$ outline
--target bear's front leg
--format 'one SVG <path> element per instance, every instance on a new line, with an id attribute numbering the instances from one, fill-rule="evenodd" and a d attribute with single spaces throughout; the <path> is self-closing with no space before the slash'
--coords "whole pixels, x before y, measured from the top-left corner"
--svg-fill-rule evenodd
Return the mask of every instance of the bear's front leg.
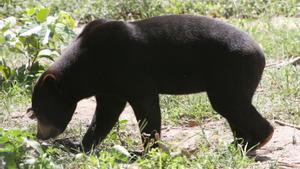
<path id="1" fill-rule="evenodd" d="M 108 96 L 98 95 L 100 96 L 96 96 L 96 100 L 97 104 L 95 113 L 91 123 L 86 133 L 83 138 L 82 143 L 82 147 L 85 152 L 88 152 L 104 139 L 111 130 L 115 124 L 118 120 L 119 116 L 125 107 L 127 101 L 123 99 L 115 96 Z"/>
<path id="2" fill-rule="evenodd" d="M 139 124 L 140 132 L 142 136 L 142 141 L 144 145 L 144 148 L 148 148 L 150 146 L 152 147 L 150 148 L 157 147 L 157 144 L 155 143 L 152 145 L 148 145 L 149 142 L 152 138 L 155 142 L 155 134 L 158 133 L 160 136 L 161 128 L 161 115 L 159 103 L 159 98 L 158 94 L 147 94 L 143 93 L 143 95 L 139 95 L 133 96 L 131 97 L 129 102 L 131 105 L 134 111 L 136 117 Z M 143 135 L 149 135 L 149 137 L 143 137 Z"/>

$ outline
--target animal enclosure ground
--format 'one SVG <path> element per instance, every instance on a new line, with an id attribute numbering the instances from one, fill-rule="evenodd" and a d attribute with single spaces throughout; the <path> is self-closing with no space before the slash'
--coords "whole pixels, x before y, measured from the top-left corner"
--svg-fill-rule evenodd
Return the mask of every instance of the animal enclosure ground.
<path id="1" fill-rule="evenodd" d="M 209 121 L 200 125 L 196 124 L 191 126 L 188 125 L 184 126 L 172 126 L 168 125 L 162 126 L 162 141 L 170 145 L 170 148 L 174 147 L 175 148 L 182 153 L 190 156 L 198 150 L 199 144 L 206 138 L 213 150 L 219 142 L 222 141 L 228 144 L 232 141 L 232 138 L 230 130 L 224 119 L 215 121 Z M 300 130 L 289 126 L 282 126 L 272 121 L 272 122 L 275 127 L 275 131 L 273 137 L 267 145 L 256 151 L 256 153 L 251 153 L 251 156 L 254 156 L 258 167 L 269 168 L 275 163 L 281 168 L 300 168 Z M 88 99 L 80 102 L 76 110 L 76 114 L 74 118 L 77 120 L 83 120 L 87 122 L 92 118 L 95 102 L 93 99 Z M 139 139 L 138 126 L 132 110 L 130 106 L 127 106 L 120 117 L 120 120 L 127 120 L 126 128 L 123 130 L 129 131 L 130 137 L 135 137 L 135 139 Z"/>
<path id="2" fill-rule="evenodd" d="M 181 125 L 162 125 L 162 142 L 170 149 L 170 153 L 186 156 L 189 158 L 193 158 L 201 149 L 201 144 L 209 145 L 209 151 L 214 151 L 219 148 L 220 144 L 228 145 L 233 139 L 228 125 L 224 119 L 218 119 L 214 120 L 208 120 L 200 124 L 192 120 Z M 272 123 L 275 127 L 275 131 L 273 137 L 267 145 L 257 151 L 249 153 L 249 157 L 256 160 L 247 168 L 270 168 L 274 166 L 285 169 L 300 168 L 300 130 L 289 126 L 282 126 L 272 121 Z M 84 128 L 89 125 L 93 115 L 95 107 L 95 98 L 90 98 L 80 101 L 75 112 L 75 114 L 65 134 L 60 138 L 67 137 L 76 138 L 75 141 L 80 141 L 81 137 L 84 132 Z M 125 126 L 118 132 L 123 133 L 123 137 L 129 137 L 134 140 L 136 145 L 134 148 L 141 148 L 141 142 L 137 123 L 131 107 L 128 105 L 120 116 L 120 121 L 126 121 Z M 16 125 L 25 124 L 26 127 L 30 126 L 28 123 L 32 125 L 33 121 L 21 113 L 13 113 L 11 117 L 12 117 L 11 125 Z M 80 132 L 76 131 L 72 131 L 74 128 L 78 130 L 78 124 L 82 128 Z M 134 168 L 137 166 L 133 163 L 125 167 Z M 51 144 L 51 142 L 46 141 L 45 143 Z"/>
<path id="3" fill-rule="evenodd" d="M 0 152 L 0 169 L 5 161 L 3 156 L 11 159 L 21 168 L 175 168 L 285 168 L 289 169 L 300 168 L 300 130 L 288 125 L 300 126 L 300 59 L 300 26 L 299 7 L 300 3 L 293 0 L 279 1 L 253 1 L 241 0 L 237 6 L 232 6 L 232 2 L 220 0 L 215 4 L 205 0 L 197 3 L 193 0 L 171 0 L 161 1 L 163 6 L 155 6 L 157 1 L 142 1 L 150 3 L 150 6 L 141 5 L 140 1 L 126 0 L 98 1 L 97 5 L 83 1 L 71 0 L 67 2 L 50 1 L 54 6 L 51 10 L 51 14 L 57 14 L 59 10 L 76 11 L 71 13 L 78 24 L 75 30 L 76 35 L 82 30 L 83 20 L 89 20 L 97 16 L 109 16 L 113 19 L 132 20 L 153 15 L 162 15 L 164 11 L 168 13 L 187 13 L 191 12 L 195 14 L 213 16 L 232 24 L 250 34 L 262 47 L 266 56 L 267 64 L 262 80 L 253 99 L 253 103 L 257 108 L 276 128 L 272 140 L 266 145 L 255 153 L 250 153 L 248 158 L 228 145 L 232 140 L 232 134 L 225 120 L 213 111 L 205 94 L 201 94 L 181 96 L 163 96 L 161 100 L 163 121 L 162 132 L 162 141 L 170 150 L 170 154 L 160 150 L 152 151 L 133 162 L 123 154 L 115 151 L 115 145 L 121 145 L 128 150 L 136 150 L 141 149 L 141 142 L 136 121 L 129 105 L 121 115 L 119 127 L 115 127 L 105 140 L 98 147 L 98 152 L 88 155 L 78 152 L 71 152 L 62 145 L 56 145 L 54 139 L 46 141 L 35 140 L 36 122 L 25 116 L 25 111 L 30 105 L 30 94 L 27 90 L 31 88 L 36 79 L 25 85 L 14 78 L 8 86 L 2 78 L 3 73 L 10 72 L 3 69 L 3 60 L 11 70 L 11 76 L 21 66 L 27 65 L 27 58 L 23 57 L 14 50 L 7 50 L 5 45 L 14 43 L 2 44 L 4 32 L 0 32 L 0 69 L 5 71 L 0 73 L 0 149 L 8 145 L 5 153 Z M 71 122 L 67 129 L 58 139 L 71 139 L 79 142 L 85 132 L 94 112 L 95 101 L 92 97 L 81 101 Z M 17 20 L 17 27 L 8 31 L 18 30 L 25 25 L 19 25 L 21 14 L 11 15 L 22 8 L 27 8 L 29 1 L 17 0 L 13 1 L 7 0 L 12 4 L 18 2 L 24 6 L 19 7 L 10 6 L 7 11 L 0 9 L 0 25 L 3 17 L 14 16 Z M 61 49 L 57 44 L 52 51 L 60 53 Z M 229 17 L 222 16 L 222 12 L 233 12 Z M 287 125 L 280 125 L 275 121 L 284 121 Z M 115 1 L 122 11 L 116 11 Z M 75 2 L 83 5 L 73 6 Z M 71 43 L 65 39 L 65 45 Z M 44 63 L 43 57 L 39 62 Z M 1 144 L 8 140 L 8 144 Z M 141 8 L 148 9 L 143 12 Z M 29 7 L 25 12 L 30 12 Z M 33 22 L 33 16 L 29 22 Z M 47 64 L 53 61 L 47 60 Z M 207 5 L 202 5 L 203 1 Z M 41 36 L 43 41 L 45 36 Z"/>

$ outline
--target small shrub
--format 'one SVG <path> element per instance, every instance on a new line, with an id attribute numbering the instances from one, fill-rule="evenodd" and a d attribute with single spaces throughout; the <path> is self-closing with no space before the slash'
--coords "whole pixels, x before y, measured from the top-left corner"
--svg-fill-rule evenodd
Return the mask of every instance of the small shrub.
<path id="1" fill-rule="evenodd" d="M 1 85 L 4 84 L 9 85 L 16 81 L 28 86 L 28 89 L 31 89 L 31 83 L 38 76 L 40 72 L 44 70 L 48 63 L 54 60 L 54 58 L 60 55 L 60 49 L 76 35 L 72 30 L 75 26 L 75 22 L 69 14 L 63 11 L 60 12 L 52 16 L 50 14 L 50 9 L 40 6 L 36 7 L 30 8 L 25 11 L 20 19 L 16 19 L 15 17 L 9 17 L 0 21 L 0 44 L 2 51 L 8 51 L 6 57 L 0 61 L 0 79 Z M 16 67 L 10 66 L 6 61 L 12 55 L 17 55 L 21 61 Z"/>

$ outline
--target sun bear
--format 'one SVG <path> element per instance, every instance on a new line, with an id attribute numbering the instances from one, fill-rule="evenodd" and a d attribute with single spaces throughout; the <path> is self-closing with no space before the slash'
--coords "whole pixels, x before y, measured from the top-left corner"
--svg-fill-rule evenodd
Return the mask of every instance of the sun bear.
<path id="1" fill-rule="evenodd" d="M 32 106 L 28 111 L 38 120 L 37 131 L 37 137 L 41 139 L 48 139 L 56 136 L 63 132 L 70 121 L 76 107 L 77 102 L 84 98 L 95 96 L 97 104 L 93 119 L 82 141 L 83 149 L 88 151 L 104 139 L 118 120 L 120 114 L 127 103 L 131 105 L 138 121 L 146 121 L 146 126 L 140 128 L 141 133 L 161 133 L 161 115 L 159 101 L 159 94 L 188 94 L 200 92 L 206 92 L 214 110 L 227 119 L 235 137 L 242 138 L 241 144 L 249 149 L 254 146 L 259 148 L 269 141 L 273 133 L 273 128 L 270 124 L 256 109 L 252 104 L 252 98 L 261 78 L 265 65 L 265 60 L 263 52 L 257 43 L 245 33 L 234 27 L 218 20 L 202 16 L 180 15 L 167 15 L 133 22 L 115 21 L 100 19 L 88 23 L 83 30 L 58 60 L 43 73 L 34 88 L 32 96 Z"/>

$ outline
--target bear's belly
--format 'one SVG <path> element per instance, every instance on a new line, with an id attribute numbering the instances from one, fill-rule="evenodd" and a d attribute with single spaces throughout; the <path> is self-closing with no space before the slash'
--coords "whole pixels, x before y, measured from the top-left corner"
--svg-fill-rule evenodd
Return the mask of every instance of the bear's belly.
<path id="1" fill-rule="evenodd" d="M 193 77 L 183 76 L 181 78 L 177 77 L 177 78 L 168 77 L 168 78 L 157 79 L 157 87 L 160 94 L 172 94 L 176 95 L 183 94 L 189 94 L 201 92 L 205 91 L 205 83 L 206 85 L 204 78 L 197 77 Z"/>

